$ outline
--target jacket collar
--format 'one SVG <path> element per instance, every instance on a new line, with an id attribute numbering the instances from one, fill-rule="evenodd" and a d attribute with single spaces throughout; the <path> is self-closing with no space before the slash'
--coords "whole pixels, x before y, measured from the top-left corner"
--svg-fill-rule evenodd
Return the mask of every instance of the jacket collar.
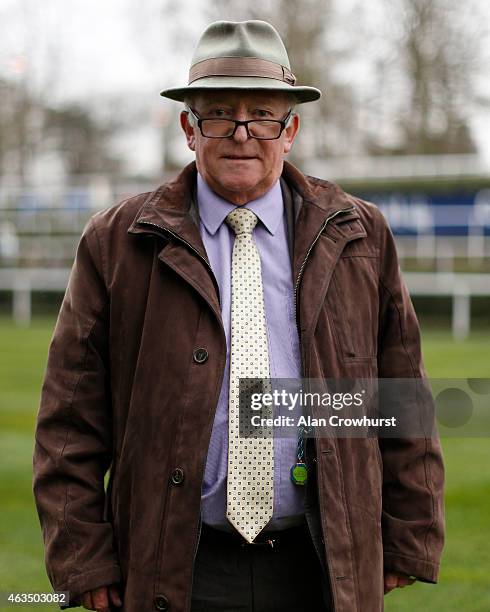
<path id="1" fill-rule="evenodd" d="M 168 182 L 163 184 L 150 194 L 139 211 L 129 228 L 127 233 L 154 233 L 156 228 L 161 232 L 166 231 L 180 238 L 192 246 L 203 257 L 207 260 L 204 246 L 200 237 L 198 220 L 199 220 L 195 195 L 195 189 L 197 174 L 195 162 L 191 162 L 175 178 Z"/>
<path id="2" fill-rule="evenodd" d="M 199 231 L 199 217 L 195 194 L 195 188 L 197 177 L 197 170 L 195 162 L 191 162 L 172 180 L 163 184 L 150 194 L 128 229 L 128 233 L 145 233 L 145 229 L 154 226 L 167 231 L 181 238 L 192 246 L 206 259 L 206 255 Z M 291 189 L 295 203 L 295 223 L 301 216 L 306 220 L 306 216 L 321 225 L 324 220 L 338 211 L 350 209 L 347 216 L 332 218 L 331 223 L 359 218 L 353 198 L 333 183 L 302 174 L 295 166 L 285 160 L 282 178 Z"/>
<path id="3" fill-rule="evenodd" d="M 324 231 L 331 239 L 332 247 L 327 254 L 322 273 L 328 280 L 345 246 L 350 241 L 367 235 L 360 221 L 354 199 L 332 183 L 304 175 L 289 163 L 285 161 L 281 182 L 288 225 L 288 238 L 291 257 L 295 299 L 301 309 L 301 297 L 298 291 L 305 265 L 316 242 Z M 175 179 L 157 188 L 146 200 L 129 228 L 127 233 L 138 234 L 154 233 L 171 239 L 158 255 L 159 259 L 192 285 L 210 305 L 217 318 L 221 321 L 219 290 L 200 234 L 198 210 L 195 193 L 197 170 L 194 162 L 184 168 Z M 307 329 L 312 323 L 313 310 L 309 307 L 301 317 L 302 329 Z M 195 252 L 210 274 L 203 275 L 191 250 Z M 345 223 L 354 219 L 356 223 Z"/>

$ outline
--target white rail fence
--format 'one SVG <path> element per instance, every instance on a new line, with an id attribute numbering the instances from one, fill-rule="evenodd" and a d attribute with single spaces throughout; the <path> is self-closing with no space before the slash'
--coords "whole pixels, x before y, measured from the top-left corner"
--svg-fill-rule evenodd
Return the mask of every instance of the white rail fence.
<path id="1" fill-rule="evenodd" d="M 452 298 L 452 333 L 454 338 L 463 339 L 467 337 L 471 328 L 471 298 L 478 296 L 490 296 L 490 274 L 471 273 L 405 272 L 404 277 L 411 295 L 416 296 L 448 297 Z M 66 268 L 2 268 L 0 272 L 0 290 L 13 292 L 12 313 L 14 321 L 20 325 L 30 325 L 32 310 L 32 292 L 64 292 L 67 284 L 70 270 Z"/>
<path id="2" fill-rule="evenodd" d="M 486 194 L 475 206 L 451 205 L 429 206 L 423 203 L 413 202 L 409 205 L 401 205 L 396 202 L 379 206 L 395 233 L 398 251 L 401 259 L 413 259 L 425 268 L 429 263 L 436 271 L 449 272 L 457 269 L 456 260 L 468 259 L 469 271 L 489 271 L 484 268 L 490 257 L 490 190 L 484 190 Z M 82 231 L 92 211 L 47 208 L 41 209 L 0 209 L 0 267 L 59 267 L 68 266 L 73 257 Z"/>

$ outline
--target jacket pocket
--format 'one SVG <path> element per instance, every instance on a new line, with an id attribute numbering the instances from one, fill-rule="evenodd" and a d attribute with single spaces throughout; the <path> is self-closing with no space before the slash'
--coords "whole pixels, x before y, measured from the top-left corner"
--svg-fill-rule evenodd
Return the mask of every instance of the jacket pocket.
<path id="1" fill-rule="evenodd" d="M 361 360 L 372 360 L 377 358 L 377 340 L 379 308 L 377 258 L 373 257 L 347 257 L 340 259 L 333 275 L 326 298 L 325 306 L 338 352 L 342 360 L 346 362 L 353 362 Z"/>

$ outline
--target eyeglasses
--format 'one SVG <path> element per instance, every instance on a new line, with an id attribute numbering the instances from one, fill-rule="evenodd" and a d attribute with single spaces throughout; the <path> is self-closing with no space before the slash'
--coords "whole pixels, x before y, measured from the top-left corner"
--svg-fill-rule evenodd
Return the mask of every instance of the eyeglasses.
<path id="1" fill-rule="evenodd" d="M 208 138 L 226 138 L 234 136 L 237 129 L 240 125 L 244 126 L 247 132 L 248 137 L 263 140 L 269 140 L 278 139 L 285 128 L 292 114 L 292 108 L 283 120 L 268 120 L 270 119 L 240 121 L 231 119 L 209 118 L 200 118 L 193 109 L 189 108 L 190 112 L 195 118 L 202 135 Z"/>

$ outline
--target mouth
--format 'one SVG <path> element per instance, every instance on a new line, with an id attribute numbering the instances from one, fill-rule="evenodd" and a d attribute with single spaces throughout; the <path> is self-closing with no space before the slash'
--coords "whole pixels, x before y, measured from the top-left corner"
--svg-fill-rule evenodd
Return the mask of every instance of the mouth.
<path id="1" fill-rule="evenodd" d="M 254 156 L 248 156 L 230 155 L 227 155 L 223 156 L 225 159 L 238 160 L 247 160 L 256 159 L 256 157 Z"/>

